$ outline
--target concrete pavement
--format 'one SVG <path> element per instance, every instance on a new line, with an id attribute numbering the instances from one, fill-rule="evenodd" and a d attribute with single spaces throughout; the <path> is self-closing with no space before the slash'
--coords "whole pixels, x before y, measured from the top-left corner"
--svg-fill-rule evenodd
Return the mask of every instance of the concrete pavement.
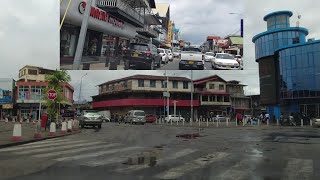
<path id="1" fill-rule="evenodd" d="M 72 136 L 4 149 L 0 149 L 0 179 L 30 180 L 45 179 L 93 179 L 128 180 L 153 180 L 166 179 L 189 180 L 234 179 L 238 180 L 257 179 L 284 179 L 315 180 L 320 178 L 320 129 L 307 127 L 284 127 L 264 126 L 256 127 L 200 128 L 200 137 L 193 139 L 177 138 L 177 134 L 199 133 L 199 127 L 180 127 L 168 125 L 159 125 L 153 124 L 139 125 L 104 123 L 102 129 L 82 129 L 82 133 Z M 155 158 L 157 163 L 150 165 L 150 161 Z M 128 163 L 130 159 L 132 163 Z"/>

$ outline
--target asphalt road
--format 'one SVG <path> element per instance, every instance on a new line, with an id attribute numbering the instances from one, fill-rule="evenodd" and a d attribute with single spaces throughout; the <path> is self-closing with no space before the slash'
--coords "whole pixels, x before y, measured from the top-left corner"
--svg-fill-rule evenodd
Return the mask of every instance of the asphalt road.
<path id="1" fill-rule="evenodd" d="M 180 59 L 176 58 L 172 61 L 168 61 L 170 62 L 167 64 L 163 64 L 159 70 L 179 70 L 179 60 Z M 212 70 L 211 62 L 205 62 L 205 70 Z"/>
<path id="2" fill-rule="evenodd" d="M 153 180 L 166 179 L 189 180 L 214 180 L 218 179 L 225 180 L 276 180 L 280 179 L 315 180 L 320 179 L 320 129 L 304 127 L 291 128 L 267 127 L 248 127 L 214 128 L 177 127 L 173 126 L 148 124 L 144 125 L 132 125 L 105 123 L 101 130 L 89 129 L 83 129 L 81 134 L 19 146 L 8 149 L 0 149 L 0 179 L 25 180 L 70 180 L 96 180 L 100 179 L 117 180 Z M 175 135 L 182 133 L 200 133 L 201 137 L 190 139 L 179 138 Z M 149 165 L 150 159 L 154 162 L 156 158 L 156 163 Z M 136 157 L 141 157 L 138 162 Z"/>

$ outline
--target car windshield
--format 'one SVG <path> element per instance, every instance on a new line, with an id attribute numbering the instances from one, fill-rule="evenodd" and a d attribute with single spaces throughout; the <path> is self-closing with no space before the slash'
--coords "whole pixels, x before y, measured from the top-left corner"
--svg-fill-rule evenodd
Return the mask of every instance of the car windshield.
<path id="1" fill-rule="evenodd" d="M 137 44 L 131 44 L 131 49 L 132 49 L 140 51 L 145 51 L 149 48 L 148 47 L 147 45 Z"/>
<path id="2" fill-rule="evenodd" d="M 217 54 L 216 58 L 221 59 L 234 59 L 234 56 L 233 56 L 229 54 Z"/>
<path id="3" fill-rule="evenodd" d="M 198 48 L 190 47 L 186 47 L 188 48 L 183 48 L 182 52 L 183 51 L 187 51 L 194 52 L 200 52 L 202 51 Z"/>
<path id="4" fill-rule="evenodd" d="M 135 112 L 134 115 L 137 116 L 145 116 L 145 112 L 141 111 L 137 111 L 139 112 Z"/>
<path id="5" fill-rule="evenodd" d="M 208 53 L 205 53 L 205 55 L 212 56 L 214 56 L 214 53 L 210 52 L 206 52 Z"/>

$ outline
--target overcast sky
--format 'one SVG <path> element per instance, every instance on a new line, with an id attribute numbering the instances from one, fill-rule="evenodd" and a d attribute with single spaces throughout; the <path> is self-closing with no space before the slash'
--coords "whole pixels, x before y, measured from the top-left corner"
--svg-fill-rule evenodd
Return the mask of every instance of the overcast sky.
<path id="1" fill-rule="evenodd" d="M 300 25 L 309 29 L 310 33 L 309 37 L 320 38 L 320 28 L 316 14 L 319 14 L 317 7 L 320 7 L 320 2 L 316 1 L 306 0 L 302 2 L 299 0 L 271 0 L 267 1 L 257 0 L 229 0 L 225 2 L 218 0 L 203 0 L 199 1 L 189 0 L 171 0 L 171 14 L 177 25 L 181 30 L 183 34 L 193 39 L 205 40 L 206 35 L 218 35 L 224 32 L 229 33 L 228 26 L 222 25 L 215 26 L 214 23 L 232 22 L 231 32 L 239 27 L 238 17 L 235 15 L 228 15 L 229 12 L 243 12 L 245 18 L 244 52 L 245 70 L 241 71 L 194 71 L 194 78 L 199 78 L 210 75 L 217 74 L 228 80 L 239 80 L 248 85 L 247 94 L 255 94 L 259 93 L 259 84 L 257 63 L 254 60 L 254 48 L 251 39 L 256 34 L 266 30 L 266 24 L 263 20 L 263 16 L 271 12 L 279 10 L 292 10 L 294 14 L 291 25 L 295 25 L 297 14 L 298 11 L 302 16 Z M 53 69 L 59 68 L 59 1 L 55 0 L 0 0 L 3 8 L 0 12 L 0 78 L 13 78 L 17 79 L 18 74 L 18 70 L 27 64 Z M 82 95 L 82 99 L 92 100 L 89 97 L 98 93 L 96 85 L 106 81 L 135 74 L 148 74 L 163 75 L 164 71 L 88 71 L 88 75 L 83 78 Z M 77 100 L 79 91 L 81 76 L 87 72 L 81 71 L 70 72 L 72 79 L 71 83 L 75 89 L 75 100 Z M 191 72 L 181 71 L 168 72 L 169 75 L 176 75 L 189 77 Z M 244 3 L 245 8 L 243 9 L 240 2 Z M 155 2 L 164 2 L 159 0 Z"/>

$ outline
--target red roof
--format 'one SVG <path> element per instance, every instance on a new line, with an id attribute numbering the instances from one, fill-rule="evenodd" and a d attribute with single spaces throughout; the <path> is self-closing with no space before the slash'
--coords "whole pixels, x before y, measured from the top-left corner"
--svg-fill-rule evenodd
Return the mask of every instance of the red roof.
<path id="1" fill-rule="evenodd" d="M 218 36 L 209 36 L 208 35 L 207 40 L 215 40 L 224 39 Z"/>
<path id="2" fill-rule="evenodd" d="M 200 79 L 193 81 L 193 85 L 194 84 L 196 85 L 205 83 L 209 81 L 214 81 L 227 82 L 219 76 L 218 75 L 214 75 L 212 76 L 211 76 Z"/>
<path id="3" fill-rule="evenodd" d="M 165 76 L 146 75 L 132 75 L 134 76 L 129 76 L 124 78 L 112 80 L 101 84 L 97 86 L 99 86 L 105 84 L 109 84 L 118 82 L 126 80 L 138 79 L 151 80 L 167 80 L 167 77 Z M 179 77 L 169 76 L 168 79 L 172 81 L 172 80 L 181 81 L 185 81 L 189 82 L 192 81 L 188 78 L 183 77 Z"/>

